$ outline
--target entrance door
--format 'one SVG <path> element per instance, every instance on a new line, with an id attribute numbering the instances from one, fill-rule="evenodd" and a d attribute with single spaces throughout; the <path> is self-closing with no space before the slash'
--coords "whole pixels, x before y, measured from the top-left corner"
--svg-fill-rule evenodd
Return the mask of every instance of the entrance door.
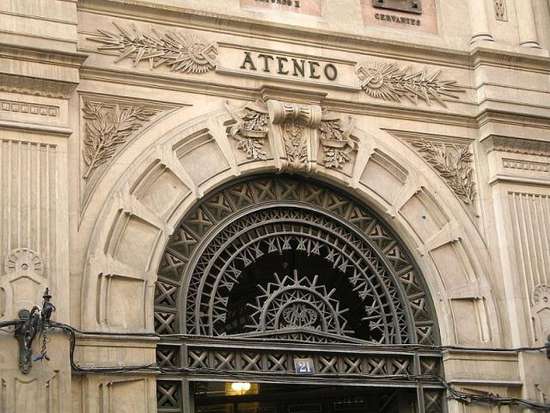
<path id="1" fill-rule="evenodd" d="M 192 386 L 194 398 L 195 413 L 406 413 L 416 411 L 416 394 L 415 390 L 384 388 L 302 385 L 258 383 L 228 382 L 197 382 Z"/>

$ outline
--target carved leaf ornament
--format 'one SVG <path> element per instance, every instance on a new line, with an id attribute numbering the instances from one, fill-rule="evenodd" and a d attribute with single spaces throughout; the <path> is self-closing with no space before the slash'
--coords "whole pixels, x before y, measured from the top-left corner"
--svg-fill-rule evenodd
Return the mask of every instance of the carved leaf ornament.
<path id="1" fill-rule="evenodd" d="M 472 160 L 472 155 L 466 145 L 432 143 L 426 140 L 417 140 L 410 142 L 414 147 L 418 149 L 423 158 L 436 170 L 460 199 L 467 205 L 472 205 L 475 199 L 475 185 L 473 179 L 473 170 L 471 166 Z"/>
<path id="2" fill-rule="evenodd" d="M 112 22 L 119 32 L 115 33 L 102 29 L 97 30 L 100 34 L 89 38 L 90 40 L 105 44 L 97 49 L 103 51 L 115 51 L 119 55 L 115 63 L 127 58 L 133 59 L 134 67 L 143 61 L 148 61 L 151 69 L 164 65 L 170 66 L 171 71 L 185 73 L 204 73 L 212 70 L 216 67 L 217 47 L 215 43 L 209 43 L 198 36 L 186 33 L 172 32 L 160 33 L 152 28 L 150 33 L 143 33 L 132 24 L 129 29 Z"/>
<path id="3" fill-rule="evenodd" d="M 408 100 L 416 105 L 420 99 L 430 106 L 433 100 L 446 108 L 445 98 L 449 99 L 458 99 L 457 94 L 465 91 L 456 85 L 456 81 L 440 79 L 441 71 L 436 71 L 430 75 L 426 70 L 418 72 L 413 72 L 410 67 L 401 68 L 394 64 L 379 64 L 370 66 L 359 64 L 356 68 L 356 72 L 361 82 L 362 89 L 371 97 L 399 103 L 404 98 Z"/>
<path id="4" fill-rule="evenodd" d="M 154 115 L 155 111 L 144 107 L 130 106 L 122 108 L 118 105 L 111 107 L 105 107 L 102 103 L 90 102 L 86 102 L 83 109 L 84 117 L 87 121 L 85 127 L 85 131 L 83 157 L 86 167 L 83 177 L 87 181 L 94 171 L 113 157 L 120 146 L 125 143 L 133 132 L 138 129 Z"/>

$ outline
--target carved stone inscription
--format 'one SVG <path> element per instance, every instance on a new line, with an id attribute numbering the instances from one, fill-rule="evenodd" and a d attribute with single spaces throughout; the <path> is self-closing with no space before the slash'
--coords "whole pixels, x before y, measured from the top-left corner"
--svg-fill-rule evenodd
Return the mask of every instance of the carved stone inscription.
<path id="1" fill-rule="evenodd" d="M 240 0 L 241 7 L 245 8 L 268 9 L 266 10 L 280 11 L 320 16 L 321 14 L 321 0 Z"/>
<path id="2" fill-rule="evenodd" d="M 242 63 L 240 68 L 249 71 L 260 71 L 280 75 L 296 77 L 306 79 L 317 80 L 321 79 L 331 81 L 335 81 L 338 77 L 338 69 L 334 64 L 330 63 L 316 61 L 264 53 L 258 53 L 250 51 L 244 51 Z"/>
<path id="3" fill-rule="evenodd" d="M 435 4 L 435 0 L 361 0 L 363 20 L 366 26 L 381 26 L 391 28 L 419 32 L 437 33 L 438 29 L 437 18 L 437 12 Z"/>

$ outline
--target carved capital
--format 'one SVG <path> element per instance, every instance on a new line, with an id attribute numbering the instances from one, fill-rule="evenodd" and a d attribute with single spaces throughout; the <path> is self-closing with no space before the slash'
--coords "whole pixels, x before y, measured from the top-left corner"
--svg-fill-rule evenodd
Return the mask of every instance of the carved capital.
<path id="1" fill-rule="evenodd" d="M 295 123 L 310 128 L 319 128 L 322 117 L 322 111 L 320 106 L 316 105 L 307 105 L 281 102 L 276 100 L 270 100 L 267 104 L 270 118 L 273 124 Z"/>

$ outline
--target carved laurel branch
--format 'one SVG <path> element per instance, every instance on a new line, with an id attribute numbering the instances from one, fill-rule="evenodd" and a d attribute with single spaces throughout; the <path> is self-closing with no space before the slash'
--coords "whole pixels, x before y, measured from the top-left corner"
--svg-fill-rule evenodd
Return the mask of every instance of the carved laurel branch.
<path id="1" fill-rule="evenodd" d="M 87 101 L 84 105 L 83 111 L 86 122 L 83 153 L 83 157 L 86 167 L 83 177 L 87 181 L 94 171 L 114 156 L 117 150 L 122 144 L 126 143 L 129 137 L 134 131 L 138 129 L 154 115 L 156 111 L 145 107 L 127 106 L 123 108 L 118 105 L 106 107 L 101 103 Z"/>
<path id="2" fill-rule="evenodd" d="M 401 68 L 394 64 L 389 64 L 365 65 L 359 64 L 356 68 L 356 72 L 361 82 L 362 89 L 371 97 L 399 103 L 404 97 L 416 105 L 420 99 L 430 106 L 433 100 L 446 108 L 445 98 L 449 99 L 458 99 L 457 93 L 463 93 L 465 90 L 456 85 L 456 81 L 439 79 L 441 71 L 436 71 L 430 75 L 426 70 L 418 72 L 413 72 L 410 67 Z"/>
<path id="3" fill-rule="evenodd" d="M 476 196 L 475 185 L 473 180 L 472 155 L 466 145 L 435 143 L 423 139 L 410 142 L 417 149 L 421 155 L 446 181 L 450 187 L 463 202 L 468 205 L 473 205 Z"/>
<path id="4" fill-rule="evenodd" d="M 105 44 L 97 49 L 103 51 L 115 51 L 119 55 L 115 63 L 127 58 L 132 58 L 135 67 L 144 60 L 149 61 L 150 68 L 153 69 L 165 64 L 174 72 L 191 73 L 204 73 L 212 70 L 216 67 L 217 47 L 215 43 L 208 43 L 198 36 L 176 32 L 170 32 L 160 33 L 152 28 L 150 33 L 144 33 L 138 30 L 134 24 L 127 28 L 113 22 L 119 33 L 115 33 L 102 29 L 96 29 L 101 34 L 89 37 L 89 40 Z"/>
<path id="5" fill-rule="evenodd" d="M 268 135 L 268 131 L 269 115 L 264 103 L 260 101 L 253 104 L 246 105 L 240 113 L 233 112 L 229 105 L 225 105 L 235 121 L 237 123 L 228 129 L 228 135 L 237 141 L 237 148 L 246 154 L 247 159 L 254 160 L 267 160 L 267 154 L 264 148 L 264 141 Z"/>
<path id="6" fill-rule="evenodd" d="M 320 142 L 324 152 L 325 158 L 324 164 L 326 168 L 342 169 L 346 164 L 352 160 L 351 153 L 357 150 L 358 147 L 357 140 L 350 134 L 353 127 L 351 120 L 345 130 L 341 120 L 338 118 L 329 114 L 325 114 L 319 127 L 320 137 Z"/>

